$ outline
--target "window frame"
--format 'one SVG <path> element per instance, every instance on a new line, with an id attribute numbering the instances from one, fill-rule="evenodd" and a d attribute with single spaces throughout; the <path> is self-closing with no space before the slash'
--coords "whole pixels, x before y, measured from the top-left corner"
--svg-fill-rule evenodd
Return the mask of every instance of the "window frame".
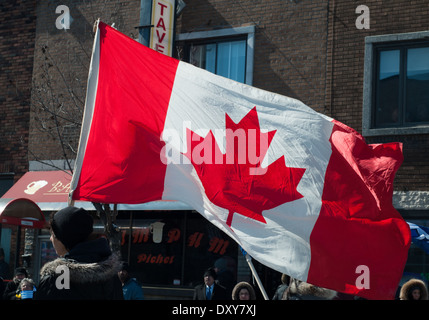
<path id="1" fill-rule="evenodd" d="M 189 43 L 189 42 L 201 44 L 214 42 L 218 42 L 238 40 L 242 39 L 246 40 L 246 54 L 245 77 L 245 84 L 252 85 L 253 83 L 253 64 L 254 58 L 255 26 L 251 24 L 250 26 L 204 31 L 185 33 L 178 34 L 176 37 L 176 42 L 181 41 L 179 42 Z"/>
<path id="2" fill-rule="evenodd" d="M 412 47 L 424 47 L 429 46 L 429 31 L 417 32 L 400 34 L 373 36 L 365 37 L 364 77 L 363 100 L 362 131 L 364 136 L 400 135 L 417 134 L 424 134 L 429 133 L 429 123 L 413 123 L 407 124 L 403 123 L 399 126 L 395 126 L 379 128 L 374 128 L 375 120 L 375 106 L 377 78 L 378 54 L 382 49 L 392 49 L 407 50 Z M 400 77 L 403 78 L 404 64 L 400 63 Z M 403 108 L 401 108 L 400 112 L 403 112 Z"/>

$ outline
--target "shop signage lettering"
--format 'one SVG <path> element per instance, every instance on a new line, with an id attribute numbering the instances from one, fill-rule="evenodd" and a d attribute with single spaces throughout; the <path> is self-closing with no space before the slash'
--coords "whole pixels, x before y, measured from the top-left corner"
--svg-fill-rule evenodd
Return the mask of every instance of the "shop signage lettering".
<path id="1" fill-rule="evenodd" d="M 60 181 L 56 181 L 58 182 L 52 184 L 52 188 L 45 193 L 48 194 L 68 194 L 70 190 L 70 182 L 68 183 L 64 183 Z"/>
<path id="2" fill-rule="evenodd" d="M 134 229 L 132 233 L 132 243 L 134 244 L 139 243 L 143 243 L 147 242 L 149 238 L 150 230 L 149 228 L 143 228 L 141 229 Z M 125 234 L 125 231 L 124 232 Z"/>
<path id="3" fill-rule="evenodd" d="M 135 244 L 147 243 L 149 240 L 149 235 L 151 234 L 150 229 L 151 228 L 144 227 L 146 228 L 133 229 L 132 234 L 132 243 Z M 173 228 L 168 231 L 167 236 L 167 243 L 171 243 L 175 242 L 179 240 L 181 234 L 180 229 L 176 228 Z M 122 232 L 122 236 L 121 245 L 124 245 L 126 241 L 125 237 L 128 231 L 124 230 Z"/>
<path id="4" fill-rule="evenodd" d="M 229 241 L 228 240 L 220 239 L 222 238 L 213 237 L 210 241 L 210 246 L 208 250 L 210 252 L 217 253 L 222 255 L 225 254 L 226 250 L 227 249 L 229 245 Z"/>
<path id="5" fill-rule="evenodd" d="M 155 255 L 142 253 L 137 256 L 137 263 L 159 264 L 172 264 L 174 260 L 175 256 L 165 256 L 161 254 Z"/>
<path id="6" fill-rule="evenodd" d="M 173 264 L 175 256 L 165 256 L 161 254 L 142 253 L 137 256 L 137 263 L 158 264 Z M 229 247 L 230 241 L 217 237 L 211 237 L 208 242 L 207 251 L 215 254 L 224 255 Z M 144 228 L 134 229 L 132 232 L 132 238 L 131 240 L 132 244 L 154 243 L 149 241 L 151 237 L 150 228 Z M 199 232 L 193 232 L 187 239 L 187 247 L 194 248 L 199 248 L 206 234 Z M 171 244 L 180 240 L 181 231 L 177 228 L 173 228 L 168 231 L 164 241 L 165 244 Z M 124 230 L 122 232 L 122 238 L 121 245 L 125 245 L 127 243 L 126 236 L 128 231 Z"/>
<path id="7" fill-rule="evenodd" d="M 49 190 L 45 192 L 44 191 L 44 195 L 61 195 L 68 194 L 70 190 L 70 182 L 66 183 L 65 183 L 61 181 L 57 181 L 57 182 L 51 184 L 51 186 Z M 37 180 L 39 181 L 34 181 L 28 184 L 24 192 L 27 194 L 33 195 L 48 184 L 48 181 L 42 180 Z M 45 188 L 49 188 L 49 185 L 48 187 Z"/>
<path id="8" fill-rule="evenodd" d="M 212 237 L 209 242 L 209 246 L 208 251 L 211 252 L 223 255 L 226 251 L 229 245 L 229 241 L 216 237 Z M 193 247 L 198 248 L 204 235 L 204 233 L 196 232 L 189 236 L 188 239 L 188 247 Z"/>
<path id="9" fill-rule="evenodd" d="M 218 237 L 212 237 L 209 241 L 209 245 L 208 252 L 224 255 L 229 245 L 229 241 Z M 139 229 L 134 229 L 132 232 L 132 244 L 137 244 L 148 243 L 150 236 L 150 228 L 141 228 Z M 187 246 L 196 248 L 200 247 L 202 238 L 203 239 L 206 234 L 199 232 L 195 232 L 189 236 L 187 240 Z M 180 239 L 181 232 L 179 228 L 173 228 L 168 231 L 166 241 L 167 245 L 168 244 L 176 242 Z M 127 231 L 123 229 L 122 234 L 122 238 L 121 245 L 126 245 L 126 238 Z"/>
<path id="10" fill-rule="evenodd" d="M 181 235 L 180 229 L 176 228 L 175 228 L 168 230 L 168 238 L 167 243 L 172 243 L 178 241 L 180 239 L 180 235 Z"/>
<path id="11" fill-rule="evenodd" d="M 174 20 L 174 16 L 175 0 L 154 0 L 152 4 L 153 11 L 152 14 L 152 24 L 154 27 L 152 28 L 151 35 L 150 48 L 154 49 L 154 50 L 169 56 L 173 55 L 172 54 L 173 38 Z"/>
<path id="12" fill-rule="evenodd" d="M 189 236 L 188 239 L 188 247 L 193 247 L 198 248 L 200 245 L 201 241 L 202 237 L 203 239 L 204 233 L 196 232 Z"/>

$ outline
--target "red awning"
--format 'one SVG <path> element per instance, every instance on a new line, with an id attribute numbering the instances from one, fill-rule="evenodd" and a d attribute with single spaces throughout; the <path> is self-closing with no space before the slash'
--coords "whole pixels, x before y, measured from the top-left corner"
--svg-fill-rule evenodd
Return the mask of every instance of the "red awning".
<path id="1" fill-rule="evenodd" d="M 42 211 L 56 211 L 66 207 L 68 204 L 68 197 L 72 175 L 67 171 L 31 171 L 26 173 L 3 195 L 2 199 L 11 199 L 26 198 L 36 203 Z M 193 210 L 190 206 L 178 201 L 155 201 L 148 203 L 135 205 L 119 204 L 117 210 Z M 76 201 L 75 206 L 84 208 L 88 210 L 96 210 L 91 202 Z"/>
<path id="2" fill-rule="evenodd" d="M 0 223 L 5 224 L 16 225 L 28 228 L 43 228 L 46 223 L 44 215 L 38 205 L 32 201 L 28 199 L 23 198 L 13 199 L 8 199 L 2 198 L 0 201 Z"/>
<path id="3" fill-rule="evenodd" d="M 70 188 L 70 184 L 72 177 L 70 173 L 62 171 L 30 171 L 25 174 L 4 194 L 2 198 L 11 199 L 26 198 L 38 204 L 42 210 L 58 210 L 67 206 L 68 196 Z"/>

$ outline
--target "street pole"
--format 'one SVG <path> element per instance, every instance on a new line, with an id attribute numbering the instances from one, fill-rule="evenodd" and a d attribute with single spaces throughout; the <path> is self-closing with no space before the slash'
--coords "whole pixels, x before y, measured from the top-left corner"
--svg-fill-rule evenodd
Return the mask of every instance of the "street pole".
<path id="1" fill-rule="evenodd" d="M 268 296 L 257 273 L 255 268 L 251 260 L 251 258 L 246 252 L 245 257 L 247 262 L 252 272 L 253 276 L 254 276 L 261 291 L 263 295 L 265 300 L 269 300 Z"/>

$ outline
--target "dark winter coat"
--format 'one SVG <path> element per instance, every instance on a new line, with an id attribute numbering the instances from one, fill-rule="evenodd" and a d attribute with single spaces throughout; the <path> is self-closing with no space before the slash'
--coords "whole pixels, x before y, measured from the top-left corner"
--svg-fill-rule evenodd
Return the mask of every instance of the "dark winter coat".
<path id="1" fill-rule="evenodd" d="M 216 283 L 215 282 L 211 300 L 230 300 L 231 298 L 227 293 L 226 289 L 222 286 L 221 286 Z M 194 292 L 193 300 L 206 300 L 206 288 L 205 284 L 202 284 L 195 287 Z"/>
<path id="2" fill-rule="evenodd" d="M 122 263 L 117 255 L 112 253 L 105 237 L 99 239 L 78 244 L 63 258 L 59 258 L 44 265 L 40 273 L 41 279 L 34 298 L 40 300 L 47 299 L 70 300 L 102 300 L 106 299 L 123 300 L 122 286 L 118 276 Z M 65 287 L 66 283 L 65 279 L 67 275 L 64 269 L 69 270 L 69 288 Z"/>
<path id="3" fill-rule="evenodd" d="M 13 279 L 13 280 L 7 283 L 3 294 L 3 299 L 6 300 L 14 300 L 16 295 L 17 289 L 18 291 L 19 284 L 21 280 L 15 279 Z"/>
<path id="4" fill-rule="evenodd" d="M 278 286 L 272 300 L 282 300 L 283 296 L 285 292 L 288 288 L 290 282 L 290 278 L 288 275 L 284 274 L 282 274 L 281 279 L 282 284 Z"/>

